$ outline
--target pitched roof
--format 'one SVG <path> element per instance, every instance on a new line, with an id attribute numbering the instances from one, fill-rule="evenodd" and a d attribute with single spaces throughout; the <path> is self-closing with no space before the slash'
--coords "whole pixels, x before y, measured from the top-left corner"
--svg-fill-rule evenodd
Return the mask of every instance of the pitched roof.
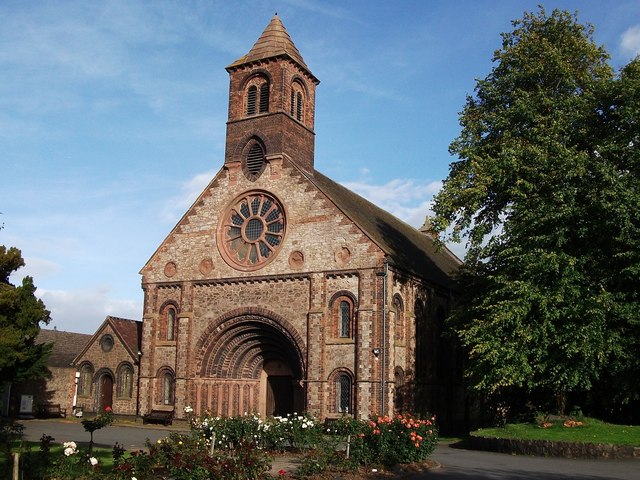
<path id="1" fill-rule="evenodd" d="M 70 367 L 75 357 L 81 352 L 91 339 L 92 335 L 86 334 L 61 331 L 54 329 L 41 329 L 37 337 L 36 342 L 40 344 L 49 343 L 53 343 L 52 351 L 47 364 L 52 367 Z"/>
<path id="2" fill-rule="evenodd" d="M 445 246 L 439 247 L 434 239 L 418 230 L 348 189 L 325 176 L 316 170 L 313 175 L 300 171 L 322 192 L 375 243 L 387 254 L 390 263 L 398 268 L 445 287 L 450 288 L 455 285 L 450 275 L 461 265 L 461 261 Z"/>
<path id="3" fill-rule="evenodd" d="M 142 322 L 133 320 L 109 316 L 105 319 L 111 324 L 114 330 L 120 337 L 123 343 L 136 359 L 137 353 L 141 349 L 142 327 Z"/>
<path id="4" fill-rule="evenodd" d="M 280 19 L 276 13 L 262 34 L 247 54 L 237 60 L 227 67 L 228 70 L 247 63 L 257 62 L 263 60 L 280 56 L 286 56 L 292 59 L 308 73 L 313 76 L 293 42 Z"/>
<path id="5" fill-rule="evenodd" d="M 140 321 L 133 320 L 110 316 L 107 316 L 101 325 L 92 336 L 90 340 L 78 354 L 73 359 L 74 364 L 79 362 L 89 347 L 101 337 L 105 328 L 109 325 L 129 353 L 132 359 L 138 360 L 138 353 L 141 349 L 142 329 L 143 323 Z"/>

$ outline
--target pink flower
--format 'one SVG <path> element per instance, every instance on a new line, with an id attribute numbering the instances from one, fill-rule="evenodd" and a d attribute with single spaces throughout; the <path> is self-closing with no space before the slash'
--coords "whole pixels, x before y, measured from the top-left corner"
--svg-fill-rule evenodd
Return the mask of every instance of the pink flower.
<path id="1" fill-rule="evenodd" d="M 106 412 L 111 412 L 112 410 L 110 406 L 106 406 L 105 409 Z"/>

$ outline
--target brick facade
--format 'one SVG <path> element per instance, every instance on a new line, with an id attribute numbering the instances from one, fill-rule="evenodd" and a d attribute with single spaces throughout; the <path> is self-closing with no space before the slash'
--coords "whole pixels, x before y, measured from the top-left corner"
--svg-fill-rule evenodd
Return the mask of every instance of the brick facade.
<path id="1" fill-rule="evenodd" d="M 321 419 L 349 413 L 363 419 L 371 414 L 404 411 L 438 414 L 443 430 L 458 430 L 465 425 L 465 399 L 461 381 L 462 363 L 458 350 L 442 334 L 455 287 L 450 274 L 460 263 L 446 248 L 438 249 L 432 238 L 404 223 L 314 170 L 315 79 L 276 15 L 248 54 L 226 68 L 230 76 L 229 110 L 225 159 L 220 170 L 141 270 L 144 295 L 143 322 L 108 316 L 77 356 L 54 371 L 54 377 L 44 389 L 42 398 L 71 408 L 78 376 L 77 406 L 91 413 L 110 405 L 116 414 L 134 415 L 160 409 L 171 410 L 181 419 L 186 406 L 224 416 L 255 412 L 265 415 L 307 411 Z"/>
<path id="2" fill-rule="evenodd" d="M 263 415 L 306 410 L 321 418 L 341 415 L 340 405 L 351 404 L 351 413 L 359 417 L 399 410 L 445 410 L 444 398 L 453 405 L 445 415 L 459 422 L 462 410 L 454 398 L 459 381 L 454 371 L 437 372 L 440 359 L 454 355 L 453 351 L 435 350 L 440 338 L 416 341 L 416 333 L 439 332 L 437 313 L 449 308 L 452 284 L 448 273 L 459 264 L 451 254 L 434 250 L 433 241 L 315 171 L 314 148 L 315 80 L 276 16 L 248 55 L 227 67 L 231 79 L 226 154 L 222 168 L 142 269 L 144 302 L 140 380 L 140 410 L 173 409 L 179 419 L 185 406 L 226 416 L 256 411 Z M 270 234 L 269 219 L 257 205 L 240 207 L 243 198 L 254 199 L 263 195 L 282 205 L 283 227 Z M 340 298 L 348 298 L 353 310 L 348 337 L 339 335 L 339 307 L 333 304 Z M 248 94 L 247 88 L 269 84 L 269 110 L 253 114 L 253 95 L 265 95 L 265 89 Z M 263 164 L 250 164 L 247 156 L 253 141 L 264 149 Z M 167 304 L 176 311 L 175 339 L 167 339 Z M 338 384 L 339 378 L 352 384 L 343 397 L 336 396 L 349 383 Z M 234 263 L 236 254 L 247 266 Z M 241 216 L 229 208 L 245 209 Z M 260 246 L 259 235 L 266 239 Z"/>

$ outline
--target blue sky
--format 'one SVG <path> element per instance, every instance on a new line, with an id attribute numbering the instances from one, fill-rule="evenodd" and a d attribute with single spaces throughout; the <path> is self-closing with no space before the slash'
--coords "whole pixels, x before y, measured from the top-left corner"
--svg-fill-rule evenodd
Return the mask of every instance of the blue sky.
<path id="1" fill-rule="evenodd" d="M 415 226 L 420 226 L 452 160 L 447 147 L 459 132 L 458 115 L 477 80 L 490 73 L 492 53 L 501 46 L 500 33 L 511 30 L 511 22 L 542 3 L 549 12 L 555 7 L 578 12 L 580 22 L 595 25 L 595 39 L 611 53 L 611 63 L 617 70 L 640 52 L 640 1 L 482 1 L 343 1 L 297 0 L 275 1 L 49 1 L 1 0 L 0 5 L 0 223 L 0 244 L 19 247 L 28 265 L 11 278 L 17 284 L 25 274 L 33 276 L 39 294 L 52 313 L 52 325 L 62 330 L 92 333 L 107 315 L 141 319 L 143 298 L 138 271 L 223 163 L 228 100 L 228 75 L 224 67 L 249 51 L 276 11 L 312 72 L 321 80 L 316 99 L 316 168 Z"/>

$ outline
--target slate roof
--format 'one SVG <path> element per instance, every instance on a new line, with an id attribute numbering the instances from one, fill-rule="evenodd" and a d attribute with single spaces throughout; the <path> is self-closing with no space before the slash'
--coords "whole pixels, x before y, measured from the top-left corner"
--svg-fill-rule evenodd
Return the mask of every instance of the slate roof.
<path id="1" fill-rule="evenodd" d="M 390 264 L 424 279 L 451 289 L 454 285 L 451 275 L 462 263 L 446 246 L 438 247 L 435 240 L 343 186 L 330 179 L 316 170 L 312 175 L 299 170 L 374 242 L 387 254 Z"/>
<path id="2" fill-rule="evenodd" d="M 262 34 L 248 53 L 234 62 L 226 68 L 228 70 L 244 64 L 261 61 L 267 59 L 282 56 L 286 56 L 290 58 L 300 66 L 315 79 L 289 35 L 280 19 L 276 14 L 267 26 Z"/>
<path id="3" fill-rule="evenodd" d="M 37 337 L 36 342 L 40 344 L 49 343 L 53 343 L 52 351 L 48 362 L 48 366 L 55 367 L 70 367 L 76 356 L 81 352 L 91 339 L 93 335 L 87 334 L 69 332 L 52 329 L 41 329 Z"/>

